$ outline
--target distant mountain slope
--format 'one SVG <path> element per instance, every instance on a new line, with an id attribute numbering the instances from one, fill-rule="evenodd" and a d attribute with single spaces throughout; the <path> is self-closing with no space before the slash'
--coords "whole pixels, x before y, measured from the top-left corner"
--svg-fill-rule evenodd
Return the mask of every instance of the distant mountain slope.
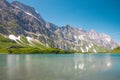
<path id="1" fill-rule="evenodd" d="M 118 45 L 111 37 L 105 34 L 100 34 L 93 30 L 87 31 L 86 31 L 83 29 L 73 27 L 69 25 L 64 26 L 60 27 L 52 23 L 48 22 L 46 22 L 34 8 L 24 4 L 17 1 L 12 1 L 14 2 L 10 3 L 5 0 L 0 0 L 0 33 L 10 39 L 14 40 L 16 43 L 15 39 L 12 39 L 11 36 L 11 35 L 18 39 L 19 37 L 19 36 L 23 35 L 26 39 L 32 39 L 34 43 L 35 42 L 38 41 L 39 43 L 36 44 L 40 45 L 38 44 L 43 44 L 46 46 L 48 46 L 54 48 L 58 48 L 66 50 L 73 50 L 83 52 L 95 52 L 93 53 L 101 52 L 105 52 L 105 51 L 110 49 L 110 50 L 117 47 Z M 32 45 L 33 47 L 33 44 L 29 44 Z M 18 40 L 17 43 L 18 45 Z"/>

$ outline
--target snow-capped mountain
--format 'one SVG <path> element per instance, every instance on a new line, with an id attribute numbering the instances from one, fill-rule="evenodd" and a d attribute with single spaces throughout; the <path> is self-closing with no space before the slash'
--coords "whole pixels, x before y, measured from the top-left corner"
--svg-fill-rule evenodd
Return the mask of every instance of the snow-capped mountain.
<path id="1" fill-rule="evenodd" d="M 103 52 L 108 49 L 112 49 L 117 47 L 119 45 L 108 35 L 104 34 L 100 34 L 93 30 L 87 31 L 83 30 L 85 29 L 77 28 L 73 27 L 69 25 L 63 26 L 61 27 L 49 22 L 46 22 L 34 8 L 26 5 L 17 1 L 12 1 L 14 2 L 10 3 L 5 0 L 0 0 L 0 34 L 2 34 L 13 40 L 19 39 L 20 38 L 20 35 L 22 35 L 27 38 L 30 43 L 30 40 L 36 40 L 47 45 L 51 47 L 58 48 L 66 50 L 74 50 L 84 52 Z M 15 37 L 15 36 L 19 36 L 19 37 Z"/>

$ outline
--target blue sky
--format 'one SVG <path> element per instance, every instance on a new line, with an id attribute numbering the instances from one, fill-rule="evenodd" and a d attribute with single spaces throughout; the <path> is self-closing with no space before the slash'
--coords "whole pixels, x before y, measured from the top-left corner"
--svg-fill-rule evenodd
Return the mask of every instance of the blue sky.
<path id="1" fill-rule="evenodd" d="M 62 26 L 66 25 L 67 24 L 71 25 L 71 26 L 83 28 L 88 31 L 88 30 L 93 29 L 98 32 L 101 33 L 105 33 L 111 36 L 115 41 L 119 41 L 120 43 L 120 0 L 17 0 L 19 1 L 26 4 L 31 6 L 35 8 L 41 15 L 46 21 L 51 22 L 57 25 Z M 14 1 L 12 0 L 7 0 L 10 1 Z"/>

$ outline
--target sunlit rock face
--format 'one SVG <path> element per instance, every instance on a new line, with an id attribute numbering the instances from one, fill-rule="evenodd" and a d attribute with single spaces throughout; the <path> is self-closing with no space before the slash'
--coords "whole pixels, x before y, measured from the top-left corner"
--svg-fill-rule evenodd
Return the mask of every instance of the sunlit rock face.
<path id="1" fill-rule="evenodd" d="M 100 46 L 104 47 L 108 49 L 112 49 L 118 46 L 118 43 L 114 42 L 112 38 L 108 35 L 103 33 L 102 34 L 98 34 L 96 31 L 92 30 L 91 30 L 87 32 L 89 39 L 93 41 L 92 42 Z"/>
<path id="2" fill-rule="evenodd" d="M 82 52 L 94 52 L 96 53 L 100 51 L 105 51 L 102 49 L 99 48 L 101 47 L 107 49 L 112 49 L 118 46 L 118 44 L 112 40 L 112 38 L 108 35 L 104 34 L 100 34 L 93 30 L 87 31 L 86 31 L 82 29 L 73 27 L 69 25 L 66 25 L 66 26 L 58 28 L 55 32 L 54 32 L 56 36 L 58 39 L 57 39 L 55 44 L 57 44 L 57 47 L 65 49 L 67 49 L 80 50 Z M 62 45 L 59 45 L 60 44 Z"/>
<path id="3" fill-rule="evenodd" d="M 101 52 L 105 52 L 107 48 L 108 49 L 112 49 L 118 46 L 118 44 L 109 36 L 105 34 L 100 34 L 93 30 L 88 31 L 84 31 L 86 30 L 80 28 L 76 28 L 73 26 L 68 25 L 64 26 L 58 26 L 52 23 L 48 22 L 46 22 L 34 8 L 26 5 L 17 1 L 12 1 L 14 2 L 10 3 L 5 0 L 1 0 L 0 3 L 0 25 L 0 33 L 8 36 L 13 40 L 13 36 L 9 36 L 9 35 L 13 34 L 17 36 L 19 36 L 18 37 L 14 37 L 14 41 L 15 40 L 19 38 L 20 35 L 24 35 L 26 37 L 28 36 L 38 40 L 43 43 L 49 45 L 50 47 L 63 49 L 66 50 L 73 50 L 85 53 L 86 52 L 95 52 L 93 53 Z"/>

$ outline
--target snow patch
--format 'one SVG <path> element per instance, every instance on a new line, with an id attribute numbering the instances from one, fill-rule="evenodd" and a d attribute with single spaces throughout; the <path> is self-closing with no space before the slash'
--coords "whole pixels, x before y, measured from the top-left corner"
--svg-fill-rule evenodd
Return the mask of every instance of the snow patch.
<path id="1" fill-rule="evenodd" d="M 80 48 L 82 52 L 86 52 L 82 49 L 84 48 Z"/>
<path id="2" fill-rule="evenodd" d="M 31 16 L 32 16 L 32 14 L 28 12 L 23 11 L 25 12 L 25 13 Z"/>
<path id="3" fill-rule="evenodd" d="M 110 42 L 111 42 L 111 39 L 110 38 L 106 38 L 107 41 Z"/>
<path id="4" fill-rule="evenodd" d="M 93 48 L 93 52 L 97 53 L 98 52 L 94 49 Z"/>
<path id="5" fill-rule="evenodd" d="M 32 38 L 27 36 L 26 38 L 30 44 L 31 43 L 33 43 L 30 41 L 34 40 Z"/>
<path id="6" fill-rule="evenodd" d="M 13 35 L 9 35 L 9 39 L 16 41 L 16 40 L 20 40 L 20 36 L 17 37 Z"/>
<path id="7" fill-rule="evenodd" d="M 74 35 L 74 38 L 77 39 L 77 37 L 78 36 Z"/>
<path id="8" fill-rule="evenodd" d="M 28 15 L 32 16 L 33 17 L 39 21 L 41 21 L 39 19 L 30 13 L 25 11 L 26 10 L 21 9 L 17 6 L 14 5 L 15 8 L 19 9 Z M 37 12 L 37 11 L 36 10 L 36 12 Z"/>
<path id="9" fill-rule="evenodd" d="M 86 47 L 88 53 L 89 50 L 89 47 Z"/>
<path id="10" fill-rule="evenodd" d="M 91 48 L 93 47 L 89 44 L 89 46 L 87 47 Z"/>
<path id="11" fill-rule="evenodd" d="M 90 44 L 92 48 L 93 46 L 92 42 L 91 44 Z"/>
<path id="12" fill-rule="evenodd" d="M 26 14 L 31 16 L 38 20 L 39 22 L 40 20 L 39 19 L 30 13 L 23 10 Z"/>
<path id="13" fill-rule="evenodd" d="M 84 40 L 84 39 L 83 35 L 80 35 L 79 37 L 78 35 L 78 39 L 83 40 Z"/>

